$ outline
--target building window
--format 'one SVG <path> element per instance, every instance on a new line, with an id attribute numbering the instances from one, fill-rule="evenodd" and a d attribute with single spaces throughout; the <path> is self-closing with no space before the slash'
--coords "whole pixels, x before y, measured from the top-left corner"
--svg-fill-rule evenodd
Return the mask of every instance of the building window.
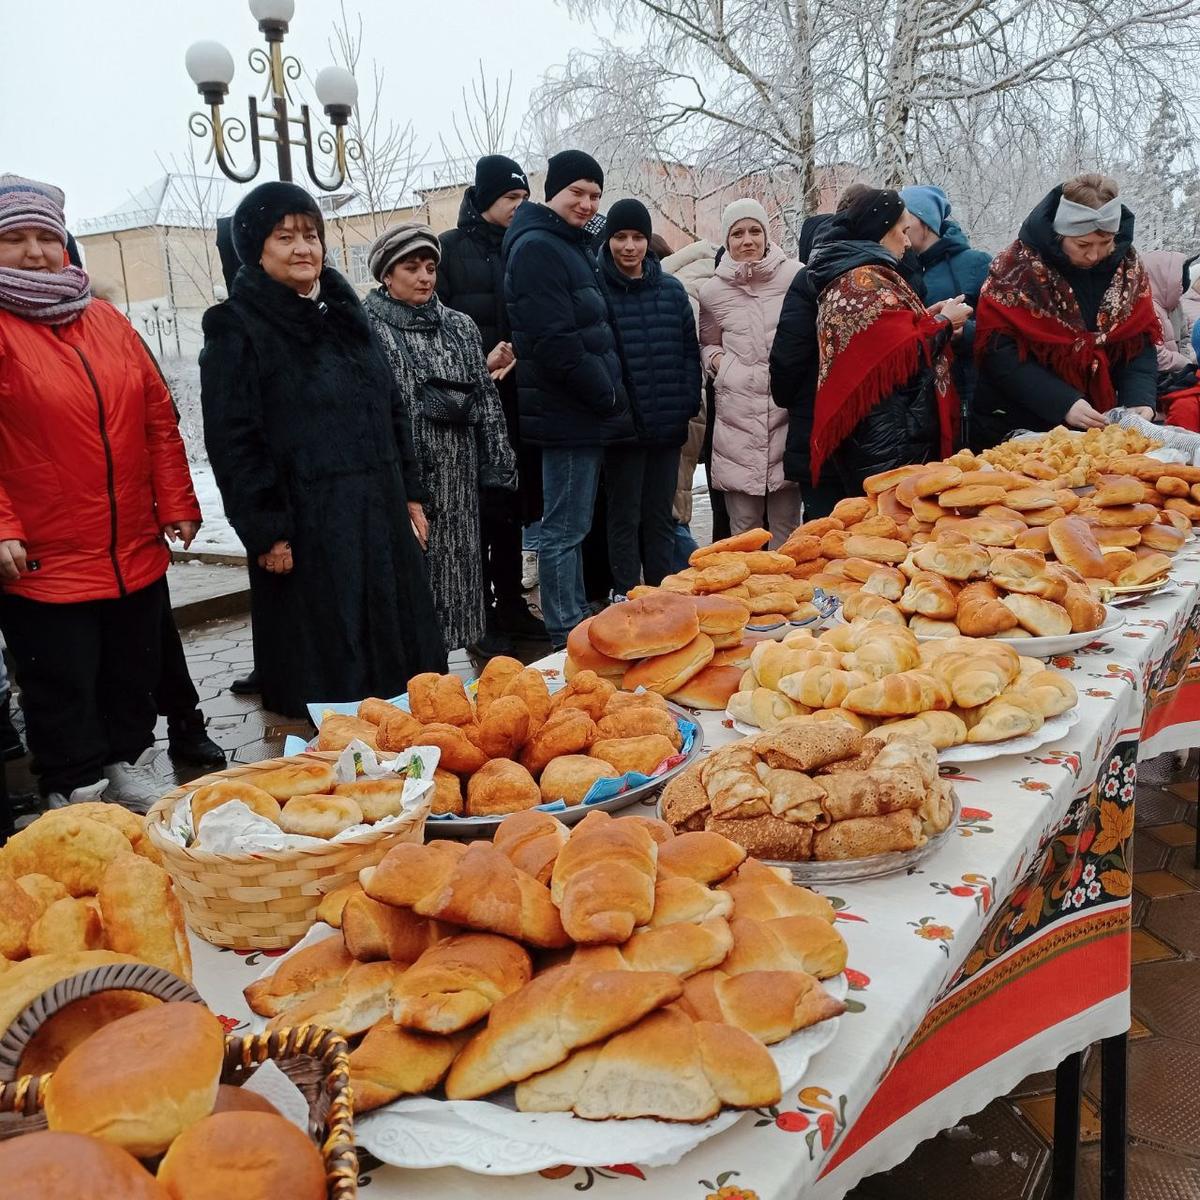
<path id="1" fill-rule="evenodd" d="M 327 255 L 328 265 L 337 270 L 342 272 L 342 250 L 340 246 L 333 246 L 327 248 Z"/>
<path id="2" fill-rule="evenodd" d="M 369 284 L 372 280 L 368 265 L 368 246 L 363 243 L 349 247 L 349 278 L 355 284 Z"/>

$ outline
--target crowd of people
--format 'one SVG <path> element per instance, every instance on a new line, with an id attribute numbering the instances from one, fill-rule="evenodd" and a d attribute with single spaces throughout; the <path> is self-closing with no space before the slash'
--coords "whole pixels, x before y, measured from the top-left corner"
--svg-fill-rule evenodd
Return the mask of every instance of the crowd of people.
<path id="1" fill-rule="evenodd" d="M 327 261 L 323 213 L 308 192 L 290 183 L 263 183 L 244 196 L 231 221 L 238 268 L 227 299 L 207 311 L 200 359 L 205 443 L 228 518 L 248 552 L 256 687 L 267 709 L 297 718 L 313 703 L 398 695 L 416 672 L 445 670 L 448 651 L 469 646 L 480 658 L 511 650 L 513 637 L 541 639 L 557 650 L 594 605 L 680 569 L 695 546 L 689 525 L 693 474 L 706 463 L 716 537 L 764 525 L 778 546 L 801 520 L 823 515 L 876 472 L 1002 441 L 1016 430 L 1099 427 L 1114 406 L 1200 423 L 1196 365 L 1199 301 L 1188 254 L 1134 250 L 1134 217 L 1106 176 L 1081 174 L 1050 191 L 995 260 L 970 245 L 940 188 L 850 186 L 832 212 L 807 218 L 792 256 L 759 201 L 743 196 L 725 207 L 717 246 L 701 241 L 672 252 L 639 199 L 620 199 L 601 217 L 605 173 L 589 154 L 569 149 L 550 158 L 540 202 L 519 163 L 498 154 L 480 159 L 453 231 L 407 220 L 384 231 L 368 250 L 375 287 L 363 298 Z M 93 295 L 86 271 L 71 258 L 60 190 L 11 174 L 0 178 L 0 625 L 15 671 L 40 790 L 55 805 L 102 796 L 144 809 L 151 795 L 140 775 L 160 710 L 169 712 L 173 751 L 207 766 L 221 759 L 178 672 L 182 657 L 165 587 L 169 540 L 187 547 L 202 521 L 171 397 L 152 357 L 121 312 Z M 522 547 L 536 530 L 541 620 L 530 610 L 522 584 Z"/>

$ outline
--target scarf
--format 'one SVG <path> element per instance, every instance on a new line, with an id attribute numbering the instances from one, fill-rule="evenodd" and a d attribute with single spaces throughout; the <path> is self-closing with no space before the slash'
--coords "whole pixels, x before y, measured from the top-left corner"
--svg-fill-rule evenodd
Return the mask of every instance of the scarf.
<path id="1" fill-rule="evenodd" d="M 1130 248 L 1117 268 L 1101 302 L 1095 332 L 1087 330 L 1074 293 L 1065 276 L 1034 249 L 1018 240 L 997 257 L 983 286 L 976 312 L 975 356 L 981 362 L 993 337 L 1008 336 L 1015 342 L 1022 361 L 1030 357 L 1075 388 L 1101 413 L 1110 410 L 1116 402 L 1110 371 L 1136 357 L 1148 342 L 1158 345 L 1163 335 L 1153 305 L 1148 276 L 1137 254 Z"/>
<path id="2" fill-rule="evenodd" d="M 76 266 L 65 266 L 57 272 L 32 271 L 14 268 L 0 268 L 0 309 L 27 320 L 43 324 L 55 325 L 68 323 L 78 318 L 91 301 L 90 279 L 86 272 Z"/>
<path id="3" fill-rule="evenodd" d="M 932 365 L 940 429 L 941 456 L 952 454 L 959 406 L 950 369 L 952 355 L 945 351 L 932 358 L 929 340 L 940 331 L 940 323 L 928 314 L 918 297 L 894 269 L 878 264 L 855 267 L 833 280 L 820 295 L 817 328 L 820 361 L 811 442 L 812 481 L 818 484 L 820 467 L 854 429 L 889 393 L 909 382 L 925 363 Z"/>

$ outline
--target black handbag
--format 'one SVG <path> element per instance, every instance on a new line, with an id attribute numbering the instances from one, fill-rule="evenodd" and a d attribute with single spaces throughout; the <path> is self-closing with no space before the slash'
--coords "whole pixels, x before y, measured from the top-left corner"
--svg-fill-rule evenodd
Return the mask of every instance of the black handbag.
<path id="1" fill-rule="evenodd" d="M 469 425 L 477 424 L 479 420 L 479 406 L 476 402 L 477 384 L 431 376 L 422 378 L 416 370 L 402 334 L 394 339 L 402 356 L 415 379 L 414 404 L 416 412 L 427 419 L 446 424 Z"/>

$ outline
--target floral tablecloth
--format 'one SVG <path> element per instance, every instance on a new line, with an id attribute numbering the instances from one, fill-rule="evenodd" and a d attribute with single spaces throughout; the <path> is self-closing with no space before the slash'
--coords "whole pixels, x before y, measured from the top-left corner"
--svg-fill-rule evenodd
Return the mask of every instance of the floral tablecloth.
<path id="1" fill-rule="evenodd" d="M 827 888 L 849 947 L 850 1008 L 832 1045 L 815 1057 L 802 1087 L 789 1092 L 778 1107 L 753 1112 L 670 1168 L 646 1169 L 623 1162 L 615 1139 L 609 1167 L 557 1167 L 532 1176 L 482 1178 L 454 1168 L 412 1173 L 364 1159 L 362 1181 L 372 1196 L 475 1197 L 548 1197 L 592 1190 L 614 1200 L 669 1197 L 673 1200 L 833 1200 L 863 1177 L 904 1161 L 916 1144 L 1005 1093 L 1027 1075 L 1129 1025 L 1130 842 L 1137 758 L 1194 744 L 1200 717 L 1200 671 L 1191 664 L 1200 632 L 1200 546 L 1190 545 L 1177 557 L 1172 590 L 1125 606 L 1126 623 L 1106 638 L 1053 661 L 1080 690 L 1079 720 L 1061 741 L 1030 754 L 942 767 L 958 788 L 963 811 L 958 836 L 911 873 Z M 193 940 L 197 987 L 233 1029 L 250 1020 L 240 990 L 263 969 L 264 952 L 223 952 Z M 719 714 L 700 714 L 708 748 L 737 737 Z M 562 667 L 560 657 L 539 663 L 551 675 Z"/>

